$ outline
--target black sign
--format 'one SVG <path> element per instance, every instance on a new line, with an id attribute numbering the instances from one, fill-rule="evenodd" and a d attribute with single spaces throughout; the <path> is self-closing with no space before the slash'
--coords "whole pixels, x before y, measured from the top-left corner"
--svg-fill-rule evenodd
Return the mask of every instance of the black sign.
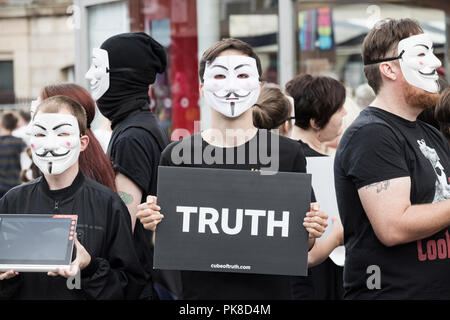
<path id="1" fill-rule="evenodd" d="M 270 175 L 255 171 L 193 168 L 173 167 L 159 167 L 158 190 L 158 203 L 164 218 L 157 228 L 154 255 L 154 265 L 155 269 L 176 270 L 186 270 L 291 275 L 307 275 L 308 234 L 303 225 L 304 216 L 309 210 L 311 191 L 311 178 L 309 174 L 280 172 Z"/>

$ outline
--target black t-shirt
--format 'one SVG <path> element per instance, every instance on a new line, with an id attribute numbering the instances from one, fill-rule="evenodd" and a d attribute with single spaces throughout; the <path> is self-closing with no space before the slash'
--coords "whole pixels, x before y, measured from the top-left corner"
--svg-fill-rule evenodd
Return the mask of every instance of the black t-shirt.
<path id="1" fill-rule="evenodd" d="M 108 154 L 113 162 L 113 166 L 116 172 L 119 172 L 134 182 L 142 191 L 141 203 L 146 201 L 147 195 L 156 195 L 157 191 L 157 169 L 162 151 L 170 141 L 160 127 L 153 114 L 145 107 L 141 110 L 137 110 L 129 115 L 115 127 L 108 148 Z M 152 237 L 153 233 L 149 230 L 145 230 L 139 220 L 136 220 L 134 235 L 135 242 L 139 257 L 147 273 L 152 274 L 153 282 L 160 282 L 153 270 L 153 256 Z M 149 299 L 153 294 L 152 281 L 149 281 L 147 287 L 143 290 L 142 299 Z"/>
<path id="2" fill-rule="evenodd" d="M 131 127 L 122 132 L 115 142 L 114 149 L 115 153 L 111 155 L 113 162 L 114 169 L 118 172 L 122 173 L 135 183 L 142 191 L 142 202 L 145 201 L 147 195 L 151 195 L 156 194 L 156 188 L 157 174 L 156 169 L 158 165 L 161 152 L 159 147 L 152 135 L 142 128 Z"/>
<path id="3" fill-rule="evenodd" d="M 345 298 L 361 299 L 450 299 L 450 265 L 449 252 L 450 248 L 449 227 L 426 239 L 391 247 L 384 246 L 377 238 L 359 199 L 358 189 L 369 184 L 401 177 L 411 177 L 410 201 L 412 205 L 436 202 L 450 198 L 450 188 L 448 177 L 450 169 L 449 147 L 442 135 L 434 128 L 419 120 L 412 122 L 380 109 L 368 106 L 359 116 L 351 126 L 347 129 L 340 142 L 335 159 L 335 184 L 339 210 L 343 224 L 346 253 L 344 277 Z M 381 289 L 368 289 L 367 281 L 370 276 L 375 274 L 372 268 L 368 271 L 368 267 L 373 265 L 378 266 L 381 273 Z"/>
<path id="4" fill-rule="evenodd" d="M 270 133 L 265 130 L 258 130 L 257 134 L 246 143 L 234 148 L 223 148 L 212 146 L 202 139 L 200 134 L 196 134 L 180 141 L 172 143 L 162 152 L 160 166 L 173 166 L 177 165 L 185 167 L 216 168 L 246 170 L 259 170 L 263 168 L 268 168 L 272 166 L 265 161 L 264 156 L 271 154 L 273 149 L 271 143 L 279 138 L 279 161 L 278 172 L 306 172 L 306 161 L 301 147 L 296 141 Z M 287 276 L 217 272 L 181 271 L 181 276 L 183 291 L 181 295 L 181 299 L 210 299 L 214 300 L 225 299 L 292 299 L 291 277 Z M 218 161 L 211 162 L 200 155 L 208 153 Z M 267 139 L 267 152 L 261 152 L 261 142 Z M 191 150 L 191 155 L 186 155 L 182 150 Z M 251 149 L 253 145 L 258 145 L 257 149 Z M 228 160 L 233 159 L 233 161 L 226 161 L 228 153 Z M 245 154 L 245 158 L 238 156 Z M 249 149 L 252 151 L 249 158 Z"/>
<path id="5" fill-rule="evenodd" d="M 327 155 L 320 153 L 313 149 L 306 143 L 305 144 L 302 140 L 298 140 L 299 143 L 302 147 L 306 158 L 307 157 L 318 157 L 327 156 Z"/>

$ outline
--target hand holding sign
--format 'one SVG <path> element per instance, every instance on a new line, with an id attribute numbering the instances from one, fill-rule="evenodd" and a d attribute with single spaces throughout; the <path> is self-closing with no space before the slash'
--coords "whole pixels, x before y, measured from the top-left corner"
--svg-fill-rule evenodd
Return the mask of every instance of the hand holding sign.
<path id="1" fill-rule="evenodd" d="M 13 271 L 15 270 L 9 270 L 9 271 L 2 273 L 0 273 L 0 281 L 3 280 L 11 279 L 12 278 L 19 274 L 20 273 Z"/>
<path id="2" fill-rule="evenodd" d="M 161 221 L 164 216 L 160 213 L 161 208 L 157 204 L 157 197 L 148 195 L 147 198 L 147 202 L 141 204 L 137 206 L 138 211 L 135 218 L 138 218 L 144 227 L 144 228 L 148 230 L 155 231 L 157 224 Z"/>
<path id="3" fill-rule="evenodd" d="M 307 230 L 309 234 L 310 239 L 320 238 L 325 231 L 325 230 L 328 225 L 327 223 L 328 215 L 324 212 L 319 210 L 319 203 L 315 202 L 310 204 L 310 210 L 312 211 L 306 213 L 306 218 L 305 216 L 303 225 Z"/>

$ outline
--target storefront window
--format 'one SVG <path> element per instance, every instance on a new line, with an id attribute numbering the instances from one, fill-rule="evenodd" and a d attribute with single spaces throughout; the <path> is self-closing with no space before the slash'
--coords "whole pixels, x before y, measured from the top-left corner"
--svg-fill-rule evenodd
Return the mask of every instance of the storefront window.
<path id="1" fill-rule="evenodd" d="M 337 5 L 330 7 L 306 7 L 306 1 L 297 0 L 297 14 L 298 22 L 297 43 L 297 73 L 305 72 L 313 74 L 325 74 L 336 78 L 344 82 L 353 92 L 360 85 L 366 82 L 364 74 L 361 53 L 361 47 L 364 37 L 378 20 L 388 18 L 413 18 L 419 21 L 425 32 L 429 33 L 433 39 L 436 55 L 444 62 L 445 28 L 445 13 L 440 10 L 402 5 L 361 3 L 357 4 Z"/>
<path id="2" fill-rule="evenodd" d="M 168 68 L 164 74 L 158 76 L 156 82 L 152 87 L 151 93 L 153 97 L 152 109 L 169 135 L 176 129 L 183 129 L 187 132 L 192 133 L 201 128 L 194 128 L 195 121 L 202 120 L 202 128 L 208 127 L 209 115 L 209 108 L 203 106 L 203 102 L 199 95 L 198 63 L 204 51 L 213 44 L 221 39 L 230 37 L 237 38 L 247 42 L 253 46 L 261 59 L 263 71 L 262 80 L 278 83 L 278 1 L 252 0 L 143 0 L 139 2 L 129 1 L 131 24 L 131 31 L 143 31 L 148 33 L 166 48 L 168 58 Z"/>

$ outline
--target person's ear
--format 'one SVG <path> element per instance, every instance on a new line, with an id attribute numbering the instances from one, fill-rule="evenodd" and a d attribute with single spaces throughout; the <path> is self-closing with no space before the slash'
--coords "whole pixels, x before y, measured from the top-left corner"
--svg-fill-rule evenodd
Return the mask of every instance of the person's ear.
<path id="1" fill-rule="evenodd" d="M 86 135 L 84 135 L 80 137 L 81 149 L 80 151 L 84 151 L 87 147 L 89 143 L 89 137 Z"/>
<path id="2" fill-rule="evenodd" d="M 281 125 L 279 129 L 280 129 L 280 135 L 285 136 L 287 136 L 289 134 L 290 128 L 289 120 L 286 121 Z"/>
<path id="3" fill-rule="evenodd" d="M 394 62 L 381 62 L 379 65 L 379 71 L 381 75 L 393 81 L 394 81 L 397 79 L 398 75 L 399 67 L 398 69 Z"/>
<path id="4" fill-rule="evenodd" d="M 200 83 L 199 88 L 200 96 L 203 97 L 204 97 L 203 86 L 205 85 L 202 83 Z"/>
<path id="5" fill-rule="evenodd" d="M 310 122 L 310 127 L 315 130 L 317 131 L 320 130 L 320 127 L 317 125 L 316 120 L 311 118 L 309 122 Z"/>

